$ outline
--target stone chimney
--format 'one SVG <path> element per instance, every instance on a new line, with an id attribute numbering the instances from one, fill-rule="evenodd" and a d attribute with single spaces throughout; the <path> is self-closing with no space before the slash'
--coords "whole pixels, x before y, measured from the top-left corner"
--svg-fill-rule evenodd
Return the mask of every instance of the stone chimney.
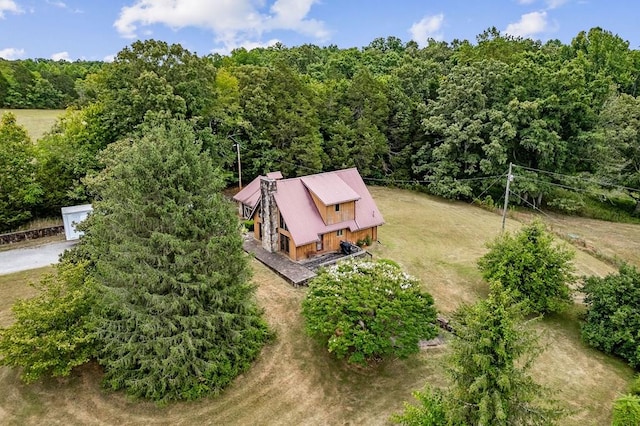
<path id="1" fill-rule="evenodd" d="M 278 251 L 279 238 L 278 237 L 278 211 L 274 195 L 277 190 L 277 183 L 275 179 L 265 177 L 261 177 L 260 181 L 261 201 L 262 235 L 262 245 L 264 249 L 270 252 L 274 252 Z"/>

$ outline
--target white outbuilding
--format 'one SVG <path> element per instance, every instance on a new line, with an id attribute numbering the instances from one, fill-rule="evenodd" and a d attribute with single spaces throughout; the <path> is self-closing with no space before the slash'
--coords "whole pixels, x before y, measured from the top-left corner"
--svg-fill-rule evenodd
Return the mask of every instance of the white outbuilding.
<path id="1" fill-rule="evenodd" d="M 65 232 L 66 240 L 75 240 L 79 239 L 83 232 L 76 230 L 76 225 L 80 223 L 86 219 L 88 215 L 93 209 L 91 204 L 83 204 L 85 205 L 71 206 L 61 208 Z"/>

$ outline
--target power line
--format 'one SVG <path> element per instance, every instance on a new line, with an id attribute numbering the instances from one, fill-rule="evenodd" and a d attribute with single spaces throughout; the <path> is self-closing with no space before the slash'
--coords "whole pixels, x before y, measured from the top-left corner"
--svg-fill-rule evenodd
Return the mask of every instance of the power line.
<path id="1" fill-rule="evenodd" d="M 634 192 L 640 192 L 640 189 L 636 188 L 629 187 L 606 182 L 600 180 L 596 180 L 588 178 L 585 178 L 578 176 L 567 175 L 555 172 L 548 171 L 514 164 L 514 167 L 522 169 L 541 173 L 553 176 L 559 176 L 565 178 L 576 180 L 599 185 L 605 187 L 609 187 L 621 189 Z"/>

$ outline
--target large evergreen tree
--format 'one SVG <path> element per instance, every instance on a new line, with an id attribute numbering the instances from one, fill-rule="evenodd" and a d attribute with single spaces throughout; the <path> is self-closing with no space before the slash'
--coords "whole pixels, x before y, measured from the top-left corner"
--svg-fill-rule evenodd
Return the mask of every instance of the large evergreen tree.
<path id="1" fill-rule="evenodd" d="M 97 198 L 80 251 L 88 254 L 95 268 L 94 274 L 102 300 L 96 316 L 100 363 L 105 367 L 105 385 L 113 389 L 125 389 L 129 394 L 163 402 L 176 399 L 192 399 L 220 390 L 249 366 L 258 354 L 269 334 L 254 299 L 247 258 L 243 253 L 238 221 L 230 205 L 221 195 L 222 180 L 186 122 L 170 122 L 144 128 L 142 137 L 112 145 L 105 153 L 110 156 L 106 169 L 93 183 Z"/>

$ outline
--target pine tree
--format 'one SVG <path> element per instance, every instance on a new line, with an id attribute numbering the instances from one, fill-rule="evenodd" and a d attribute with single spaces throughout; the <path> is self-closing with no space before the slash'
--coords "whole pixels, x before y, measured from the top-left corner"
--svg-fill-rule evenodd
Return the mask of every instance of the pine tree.
<path id="1" fill-rule="evenodd" d="M 145 126 L 142 137 L 116 144 L 107 150 L 106 168 L 92 184 L 97 196 L 80 251 L 88 254 L 94 265 L 101 301 L 96 317 L 98 338 L 100 342 L 99 361 L 105 368 L 105 385 L 115 390 L 124 388 L 129 394 L 162 402 L 178 399 L 192 399 L 219 391 L 240 373 L 246 370 L 259 353 L 269 334 L 255 301 L 247 257 L 243 252 L 238 220 L 231 206 L 221 195 L 222 179 L 209 158 L 201 152 L 201 144 L 195 140 L 193 131 L 186 122 L 168 122 L 154 127 Z"/>
<path id="2" fill-rule="evenodd" d="M 536 335 L 523 321 L 521 304 L 514 304 L 510 294 L 499 283 L 494 283 L 487 299 L 470 306 L 463 306 L 456 314 L 454 324 L 456 335 L 451 344 L 452 351 L 448 368 L 453 384 L 448 393 L 448 416 L 453 424 L 498 425 L 536 425 L 551 424 L 564 413 L 555 406 L 554 402 L 543 398 L 548 391 L 533 380 L 528 371 L 539 352 Z"/>

